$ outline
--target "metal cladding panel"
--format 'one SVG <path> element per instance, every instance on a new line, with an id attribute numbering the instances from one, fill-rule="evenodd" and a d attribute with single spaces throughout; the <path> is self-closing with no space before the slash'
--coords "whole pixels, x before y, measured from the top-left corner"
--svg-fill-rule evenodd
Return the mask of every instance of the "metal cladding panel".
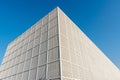
<path id="1" fill-rule="evenodd" d="M 63 11 L 58 8 L 58 13 L 59 31 L 59 35 L 60 51 L 60 55 L 61 73 L 61 80 L 114 80 L 120 80 L 120 72 L 118 68 L 109 60 L 99 48 L 97 48 L 95 44 L 81 31 L 79 27 L 72 22 L 64 13 Z"/>
<path id="2" fill-rule="evenodd" d="M 0 69 L 0 79 L 5 80 L 45 80 L 49 79 L 60 80 L 60 67 L 59 50 L 59 46 L 58 25 L 58 17 L 57 8 L 56 8 L 49 13 L 39 21 L 36 23 L 26 31 L 18 37 L 12 42 L 9 44 L 5 55 L 1 66 Z"/>

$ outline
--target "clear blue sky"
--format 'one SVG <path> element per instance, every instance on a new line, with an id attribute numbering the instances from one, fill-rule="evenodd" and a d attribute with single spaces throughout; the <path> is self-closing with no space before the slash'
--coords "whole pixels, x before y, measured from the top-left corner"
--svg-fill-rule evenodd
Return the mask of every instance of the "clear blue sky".
<path id="1" fill-rule="evenodd" d="M 58 6 L 76 23 L 91 40 L 107 55 L 116 66 L 120 69 L 120 0 L 0 0 L 0 64 L 2 60 L 7 46 L 9 42 L 10 42 L 26 30 L 50 11 L 57 6 Z"/>

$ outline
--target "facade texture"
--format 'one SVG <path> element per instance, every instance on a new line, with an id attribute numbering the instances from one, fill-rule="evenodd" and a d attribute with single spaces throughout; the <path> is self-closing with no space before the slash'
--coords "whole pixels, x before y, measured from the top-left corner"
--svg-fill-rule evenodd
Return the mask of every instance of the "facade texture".
<path id="1" fill-rule="evenodd" d="M 120 80 L 120 71 L 92 42 L 63 12 L 58 8 L 56 8 L 45 16 L 44 18 L 39 21 L 29 29 L 26 31 L 12 42 L 9 44 L 1 66 L 0 69 L 0 79 L 5 80 Z"/>

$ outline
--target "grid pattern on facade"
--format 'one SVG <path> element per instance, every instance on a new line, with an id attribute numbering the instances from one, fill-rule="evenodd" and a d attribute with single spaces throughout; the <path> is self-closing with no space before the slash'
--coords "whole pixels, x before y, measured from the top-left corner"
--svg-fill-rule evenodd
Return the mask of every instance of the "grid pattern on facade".
<path id="1" fill-rule="evenodd" d="M 60 49 L 61 53 L 60 51 L 61 59 L 61 65 L 62 69 L 61 70 L 63 71 L 61 71 L 62 76 L 61 76 L 63 80 L 80 80 L 78 79 L 83 80 L 93 80 L 92 77 L 92 76 L 89 69 L 88 64 L 86 61 L 86 55 L 84 51 L 84 55 L 82 51 L 86 49 L 81 49 L 85 47 L 80 45 L 82 45 L 81 39 L 81 35 L 82 35 L 78 27 L 76 27 L 76 25 L 61 11 L 59 11 L 59 18 L 60 34 Z"/>
<path id="2" fill-rule="evenodd" d="M 40 80 L 53 79 L 57 79 L 59 80 L 60 78 L 59 55 L 58 29 L 58 22 L 57 9 L 55 9 L 38 22 L 25 32 L 11 43 L 10 43 L 8 47 L 3 61 L 0 70 L 0 79 L 5 80 Z"/>
<path id="3" fill-rule="evenodd" d="M 72 22 L 61 10 L 58 10 L 59 29 L 60 49 L 60 54 L 61 72 L 61 79 L 64 80 L 119 80 L 120 78 L 120 73 L 119 69 L 117 69 L 111 61 L 105 56 L 103 52 L 98 49 L 94 44 L 79 28 L 79 27 Z"/>

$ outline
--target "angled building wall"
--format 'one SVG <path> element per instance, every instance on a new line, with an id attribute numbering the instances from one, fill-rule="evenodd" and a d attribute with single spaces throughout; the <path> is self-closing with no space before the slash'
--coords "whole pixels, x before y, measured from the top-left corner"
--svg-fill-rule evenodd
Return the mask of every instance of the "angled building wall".
<path id="1" fill-rule="evenodd" d="M 118 68 L 107 58 L 101 50 L 97 48 L 93 42 L 78 28 L 65 14 L 59 9 L 58 12 L 58 22 L 59 30 L 60 54 L 61 72 L 61 76 L 62 80 L 119 80 L 120 78 L 120 72 Z"/>
<path id="2" fill-rule="evenodd" d="M 9 44 L 5 55 L 0 69 L 0 79 L 5 80 L 45 80 L 49 79 L 59 80 L 60 78 L 60 65 L 59 52 L 58 27 L 58 17 L 57 8 L 55 9 L 49 13 L 43 18 L 35 24 L 29 29 L 26 31 L 12 42 Z"/>
<path id="3" fill-rule="evenodd" d="M 92 42 L 72 21 L 58 8 L 55 8 L 43 18 L 26 31 L 12 42 L 9 44 L 1 66 L 0 69 L 0 79 L 5 80 L 120 80 L 120 72 L 117 68 Z"/>

